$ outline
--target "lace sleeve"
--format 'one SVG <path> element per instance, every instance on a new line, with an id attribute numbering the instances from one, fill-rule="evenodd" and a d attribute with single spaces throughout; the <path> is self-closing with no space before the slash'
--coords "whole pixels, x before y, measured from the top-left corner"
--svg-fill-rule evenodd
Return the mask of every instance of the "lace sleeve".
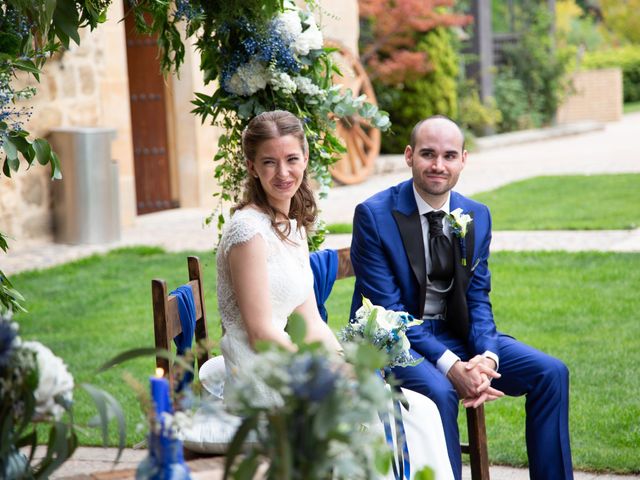
<path id="1" fill-rule="evenodd" d="M 243 210 L 235 213 L 224 229 L 220 246 L 225 257 L 231 248 L 239 244 L 246 243 L 258 234 L 262 235 L 266 239 L 265 233 L 270 226 L 268 219 L 258 212 L 251 210 Z"/>

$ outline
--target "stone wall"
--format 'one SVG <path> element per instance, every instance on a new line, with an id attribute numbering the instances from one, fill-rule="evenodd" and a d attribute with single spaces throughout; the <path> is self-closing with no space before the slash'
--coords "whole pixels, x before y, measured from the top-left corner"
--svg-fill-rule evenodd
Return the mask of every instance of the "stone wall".
<path id="1" fill-rule="evenodd" d="M 34 85 L 37 90 L 36 96 L 27 101 L 20 102 L 18 107 L 33 108 L 33 116 L 26 126 L 33 138 L 46 136 L 51 129 L 61 126 L 96 126 L 98 121 L 98 98 L 97 79 L 101 73 L 98 60 L 103 53 L 99 42 L 87 42 L 84 31 L 82 47 L 76 47 L 56 56 L 47 63 L 41 75 L 41 83 L 37 83 L 34 79 L 21 75 L 19 84 L 24 85 Z M 12 179 L 0 178 L 0 229 L 5 233 L 17 239 L 29 239 L 50 236 L 52 231 L 50 208 L 50 191 L 49 168 L 39 166 L 35 166 L 26 172 L 24 162 L 20 171 Z"/>
<path id="2" fill-rule="evenodd" d="M 120 168 L 121 196 L 120 204 L 123 212 L 123 223 L 131 223 L 132 215 L 131 203 L 136 197 L 129 192 L 133 187 L 133 164 L 129 115 L 128 90 L 123 26 L 118 21 L 122 16 L 122 4 L 115 1 L 109 12 L 110 20 L 94 31 L 82 30 L 80 46 L 74 44 L 67 50 L 57 54 L 47 62 L 40 77 L 42 82 L 38 83 L 31 77 L 20 75 L 18 84 L 35 86 L 38 92 L 33 98 L 19 103 L 18 107 L 33 108 L 33 116 L 25 127 L 31 134 L 31 138 L 46 137 L 52 129 L 60 127 L 112 127 L 117 129 L 117 138 L 112 144 L 112 158 L 117 160 Z M 37 163 L 27 172 L 23 163 L 20 171 L 9 179 L 0 177 L 0 231 L 10 236 L 10 245 L 34 239 L 49 240 L 52 236 L 52 222 L 49 168 L 40 167 Z"/>
<path id="3" fill-rule="evenodd" d="M 572 92 L 565 100 L 557 113 L 557 124 L 565 124 L 587 120 L 605 122 L 616 121 L 621 119 L 623 111 L 623 99 L 622 74 L 619 68 L 606 69 L 576 72 L 572 77 Z"/>

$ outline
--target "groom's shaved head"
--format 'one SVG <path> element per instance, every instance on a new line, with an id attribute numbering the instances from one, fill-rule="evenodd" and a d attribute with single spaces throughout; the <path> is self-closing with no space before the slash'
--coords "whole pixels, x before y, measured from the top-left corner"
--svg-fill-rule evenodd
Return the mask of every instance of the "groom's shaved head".
<path id="1" fill-rule="evenodd" d="M 449 117 L 445 115 L 440 114 L 436 114 L 426 118 L 418 122 L 414 127 L 412 131 L 410 136 L 410 140 L 409 144 L 412 150 L 414 151 L 418 133 L 420 129 L 424 124 L 433 120 L 444 120 L 449 122 L 455 126 L 459 132 L 462 140 L 461 151 L 465 151 L 465 139 L 463 131 L 457 123 Z"/>

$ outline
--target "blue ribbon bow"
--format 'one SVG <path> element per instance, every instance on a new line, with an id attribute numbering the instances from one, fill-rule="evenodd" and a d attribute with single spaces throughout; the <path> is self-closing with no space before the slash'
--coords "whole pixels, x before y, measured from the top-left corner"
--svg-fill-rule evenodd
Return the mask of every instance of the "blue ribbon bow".
<path id="1" fill-rule="evenodd" d="M 410 479 L 410 460 L 408 447 L 402 415 L 400 400 L 395 399 L 392 401 L 393 407 L 393 413 L 389 412 L 379 412 L 379 416 L 383 424 L 387 443 L 394 453 L 392 460 L 392 466 L 395 480 L 406 480 Z M 394 439 L 389 416 L 394 416 L 395 428 L 395 442 Z M 392 371 L 388 367 L 384 369 L 384 376 L 389 375 Z M 400 387 L 390 387 L 398 390 Z"/>

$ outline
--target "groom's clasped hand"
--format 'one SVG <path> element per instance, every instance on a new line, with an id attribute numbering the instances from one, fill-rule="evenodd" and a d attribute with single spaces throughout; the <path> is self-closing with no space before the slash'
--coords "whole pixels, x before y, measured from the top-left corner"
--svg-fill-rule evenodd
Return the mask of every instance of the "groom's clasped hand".
<path id="1" fill-rule="evenodd" d="M 481 355 L 477 355 L 467 362 L 461 361 L 456 362 L 449 371 L 447 376 L 453 385 L 464 406 L 476 408 L 485 402 L 493 400 L 505 396 L 503 392 L 491 386 L 491 380 L 495 378 L 500 378 L 501 374 L 494 369 L 495 364 L 493 360 Z"/>

